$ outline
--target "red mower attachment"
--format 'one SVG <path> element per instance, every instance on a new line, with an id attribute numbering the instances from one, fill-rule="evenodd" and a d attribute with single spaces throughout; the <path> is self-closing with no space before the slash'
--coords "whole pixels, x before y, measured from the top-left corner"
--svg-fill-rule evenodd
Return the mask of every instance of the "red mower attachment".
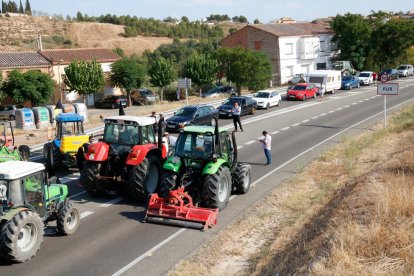
<path id="1" fill-rule="evenodd" d="M 176 190 L 170 191 L 168 198 L 161 198 L 155 193 L 151 195 L 148 205 L 145 221 L 156 223 L 205 230 L 213 226 L 217 223 L 217 217 L 219 210 L 218 208 L 214 209 L 196 207 L 193 203 L 192 198 L 185 192 L 183 187 Z"/>

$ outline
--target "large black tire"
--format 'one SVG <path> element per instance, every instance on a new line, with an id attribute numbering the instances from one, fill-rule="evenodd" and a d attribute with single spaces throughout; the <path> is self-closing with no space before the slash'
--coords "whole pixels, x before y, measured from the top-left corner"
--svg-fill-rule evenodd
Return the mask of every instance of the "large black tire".
<path id="1" fill-rule="evenodd" d="M 215 174 L 206 175 L 204 178 L 201 194 L 202 205 L 208 208 L 218 208 L 221 210 L 227 206 L 231 192 L 231 176 L 230 172 L 228 168 L 221 165 Z"/>
<path id="2" fill-rule="evenodd" d="M 10 261 L 23 262 L 33 257 L 38 251 L 43 240 L 44 226 L 42 220 L 37 213 L 28 210 L 24 210 L 13 216 L 11 220 L 2 225 L 0 236 L 0 255 L 2 258 Z"/>
<path id="3" fill-rule="evenodd" d="M 160 186 L 158 191 L 158 195 L 163 198 L 165 198 L 170 194 L 168 193 L 176 188 L 177 175 L 176 173 L 169 170 L 165 170 L 167 171 L 164 171 Z"/>
<path id="4" fill-rule="evenodd" d="M 127 181 L 127 185 L 129 189 L 129 196 L 133 198 L 146 200 L 149 194 L 154 193 L 157 191 L 158 186 L 161 174 L 161 161 L 157 157 L 153 155 L 149 155 L 139 164 L 131 168 L 129 172 L 129 176 Z"/>
<path id="5" fill-rule="evenodd" d="M 235 191 L 238 194 L 246 194 L 248 191 L 250 187 L 251 179 L 251 167 L 249 164 L 243 163 L 237 163 L 236 168 L 233 174 L 233 183 Z"/>
<path id="6" fill-rule="evenodd" d="M 30 148 L 26 145 L 20 145 L 18 148 L 18 150 L 22 160 L 25 161 L 29 161 L 30 155 Z"/>
<path id="7" fill-rule="evenodd" d="M 104 193 L 104 189 L 103 188 L 99 186 L 98 176 L 100 175 L 101 163 L 88 161 L 85 161 L 83 166 L 83 170 L 81 172 L 80 179 L 83 186 L 87 192 L 93 196 L 97 196 Z"/>
<path id="8" fill-rule="evenodd" d="M 58 213 L 57 224 L 57 228 L 60 233 L 64 235 L 71 235 L 77 230 L 81 220 L 80 215 L 78 209 L 73 206 L 72 203 L 68 202 L 62 206 Z"/>

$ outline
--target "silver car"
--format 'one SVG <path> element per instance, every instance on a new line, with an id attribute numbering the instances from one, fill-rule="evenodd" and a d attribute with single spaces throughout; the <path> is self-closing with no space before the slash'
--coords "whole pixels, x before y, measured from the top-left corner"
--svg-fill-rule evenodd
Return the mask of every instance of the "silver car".
<path id="1" fill-rule="evenodd" d="M 20 104 L 18 105 L 1 105 L 0 108 L 0 119 L 11 120 L 15 120 L 15 112 L 17 109 L 21 109 L 25 107 L 24 106 Z"/>
<path id="2" fill-rule="evenodd" d="M 413 76 L 414 74 L 413 69 L 413 65 L 407 64 L 403 65 L 400 65 L 397 70 L 400 77 L 401 76 L 405 77 L 409 76 Z"/>

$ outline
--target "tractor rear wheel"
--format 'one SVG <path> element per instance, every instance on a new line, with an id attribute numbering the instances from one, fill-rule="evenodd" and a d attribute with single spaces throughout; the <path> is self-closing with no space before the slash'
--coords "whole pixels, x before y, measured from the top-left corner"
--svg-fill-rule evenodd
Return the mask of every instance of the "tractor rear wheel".
<path id="1" fill-rule="evenodd" d="M 129 189 L 130 195 L 132 198 L 143 199 L 147 199 L 148 195 L 156 192 L 158 187 L 158 183 L 160 179 L 161 169 L 161 161 L 157 157 L 153 155 L 149 155 L 139 164 L 135 166 L 130 169 L 129 176 L 127 182 Z"/>
<path id="2" fill-rule="evenodd" d="M 23 210 L 12 217 L 8 222 L 4 223 L 1 229 L 0 240 L 0 256 L 7 260 L 19 262 L 23 262 L 33 257 L 39 249 L 43 239 L 43 232 L 44 224 L 38 214 L 32 211 L 27 210 Z"/>
<path id="3" fill-rule="evenodd" d="M 227 206 L 231 192 L 231 175 L 228 167 L 220 166 L 215 174 L 206 175 L 204 178 L 203 185 L 201 193 L 201 197 L 202 203 L 205 207 L 210 208 L 218 208 L 221 210 Z"/>
<path id="4" fill-rule="evenodd" d="M 80 216 L 78 209 L 73 206 L 72 203 L 68 202 L 62 206 L 58 213 L 57 224 L 57 228 L 60 233 L 64 235 L 70 235 L 74 233 L 77 229 L 79 225 L 81 219 Z"/>
<path id="5" fill-rule="evenodd" d="M 174 189 L 176 186 L 177 174 L 174 172 L 168 170 L 164 172 L 163 175 L 159 189 L 158 194 L 160 197 L 165 198 L 168 196 L 170 191 L 174 190 Z"/>
<path id="6" fill-rule="evenodd" d="M 85 160 L 83 169 L 81 172 L 80 179 L 82 184 L 87 192 L 92 195 L 95 196 L 102 194 L 104 191 L 99 185 L 98 176 L 100 175 L 101 163 L 95 162 L 86 161 Z"/>
<path id="7" fill-rule="evenodd" d="M 18 150 L 22 160 L 24 161 L 28 161 L 30 156 L 30 148 L 26 145 L 20 145 L 18 148 Z"/>
<path id="8" fill-rule="evenodd" d="M 233 174 L 233 180 L 234 186 L 236 193 L 241 194 L 246 194 L 248 191 L 250 187 L 251 180 L 251 176 L 250 172 L 252 167 L 248 164 L 244 163 L 237 163 L 236 168 Z"/>

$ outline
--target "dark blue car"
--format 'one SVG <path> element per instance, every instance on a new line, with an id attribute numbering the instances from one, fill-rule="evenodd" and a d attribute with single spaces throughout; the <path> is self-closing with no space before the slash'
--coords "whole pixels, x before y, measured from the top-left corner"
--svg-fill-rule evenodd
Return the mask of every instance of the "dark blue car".
<path id="1" fill-rule="evenodd" d="M 165 129 L 170 132 L 177 132 L 185 126 L 192 125 L 210 125 L 214 126 L 217 119 L 218 121 L 218 111 L 213 106 L 209 105 L 191 105 L 182 108 L 175 112 L 173 116 L 169 117 L 166 121 Z"/>
<path id="2" fill-rule="evenodd" d="M 352 76 L 343 76 L 342 79 L 341 85 L 341 89 L 351 90 L 352 88 L 356 88 L 360 87 L 360 82 L 358 77 Z"/>

